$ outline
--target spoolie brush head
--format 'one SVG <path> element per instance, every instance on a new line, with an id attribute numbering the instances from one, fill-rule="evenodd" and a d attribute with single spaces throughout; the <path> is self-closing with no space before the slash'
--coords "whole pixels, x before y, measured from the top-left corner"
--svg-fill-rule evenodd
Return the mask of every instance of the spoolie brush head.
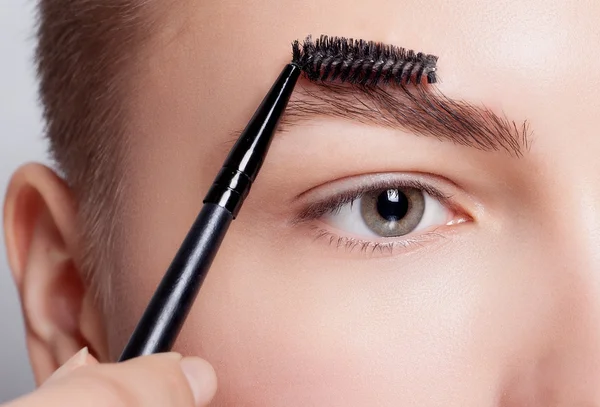
<path id="1" fill-rule="evenodd" d="M 338 79 L 342 82 L 364 85 L 375 86 L 382 80 L 384 84 L 393 83 L 400 85 L 411 83 L 422 84 L 422 78 L 426 76 L 428 84 L 437 82 L 436 72 L 437 56 L 419 53 L 396 46 L 356 39 L 322 36 L 314 42 L 309 35 L 302 45 L 296 40 L 292 45 L 292 62 L 300 67 L 310 80 L 333 81 Z"/>

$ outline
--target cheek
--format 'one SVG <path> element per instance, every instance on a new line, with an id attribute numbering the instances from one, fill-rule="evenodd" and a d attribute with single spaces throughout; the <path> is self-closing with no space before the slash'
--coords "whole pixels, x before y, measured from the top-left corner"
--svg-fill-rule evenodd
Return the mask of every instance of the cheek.
<path id="1" fill-rule="evenodd" d="M 242 402 L 246 405 L 374 405 L 378 399 L 385 404 L 397 402 L 412 405 L 457 405 L 467 397 L 477 405 L 487 405 L 495 395 L 494 386 L 498 386 L 506 355 L 517 351 L 513 346 L 524 332 L 513 319 L 520 300 L 510 293 L 510 288 L 503 276 L 502 254 L 453 244 L 436 255 L 436 261 L 427 266 L 421 261 L 408 262 L 401 257 L 374 261 L 326 261 L 309 257 L 310 248 L 302 249 L 281 241 L 277 250 L 265 235 L 230 233 L 216 260 L 178 343 L 179 350 L 207 358 L 216 368 L 219 378 L 219 401 L 224 404 Z M 498 326 L 509 327 L 508 332 L 498 333 Z M 532 316 L 539 308 L 529 308 Z M 514 262 L 509 268 L 520 266 Z"/>
<path id="2" fill-rule="evenodd" d="M 499 239 L 477 230 L 454 235 L 450 243 L 415 255 L 366 260 L 323 256 L 323 250 L 306 243 L 292 232 L 285 238 L 275 235 L 275 227 L 254 210 L 235 222 L 214 263 L 175 348 L 180 352 L 203 356 L 215 366 L 219 379 L 218 405 L 431 405 L 464 406 L 465 399 L 473 406 L 492 405 L 512 360 L 527 361 L 544 351 L 549 326 L 557 326 L 554 315 L 560 315 L 552 302 L 558 287 L 569 286 L 548 276 L 553 260 L 539 253 L 553 253 L 532 235 L 521 235 L 518 243 L 505 237 L 516 233 L 504 230 Z M 193 218 L 192 214 L 171 217 L 171 223 L 161 228 L 136 224 L 122 248 L 123 270 L 113 276 L 113 312 L 108 316 L 111 351 L 115 359 L 131 332 Z M 525 243 L 536 241 L 536 252 L 519 248 L 535 247 Z"/>

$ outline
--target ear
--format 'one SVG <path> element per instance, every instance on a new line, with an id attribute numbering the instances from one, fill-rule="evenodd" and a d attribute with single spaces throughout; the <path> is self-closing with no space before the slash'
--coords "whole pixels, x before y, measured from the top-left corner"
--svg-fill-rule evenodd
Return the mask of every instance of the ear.
<path id="1" fill-rule="evenodd" d="M 7 191 L 4 209 L 4 231 L 9 263 L 20 296 L 25 323 L 29 355 L 36 380 L 39 385 L 53 372 L 81 348 L 88 345 L 100 357 L 106 353 L 105 335 L 99 312 L 76 264 L 79 243 L 76 219 L 77 209 L 70 190 L 63 180 L 47 167 L 39 164 L 28 164 L 17 170 L 12 178 Z"/>

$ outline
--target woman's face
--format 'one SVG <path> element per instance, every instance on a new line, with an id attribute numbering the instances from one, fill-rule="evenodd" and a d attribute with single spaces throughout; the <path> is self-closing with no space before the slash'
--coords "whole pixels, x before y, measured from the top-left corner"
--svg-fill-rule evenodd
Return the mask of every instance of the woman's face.
<path id="1" fill-rule="evenodd" d="M 138 130 L 131 143 L 120 259 L 123 268 L 112 276 L 112 310 L 106 317 L 110 354 L 116 358 L 199 209 L 203 197 L 229 149 L 234 132 L 244 126 L 285 63 L 291 59 L 291 40 L 326 34 L 380 41 L 438 55 L 439 90 L 459 103 L 472 104 L 477 113 L 486 108 L 517 129 L 504 135 L 517 139 L 522 156 L 453 143 L 450 138 L 498 137 L 482 127 L 460 131 L 445 128 L 441 139 L 409 130 L 414 122 L 385 127 L 348 113 L 334 117 L 336 98 L 302 79 L 293 100 L 318 103 L 319 115 L 302 113 L 293 101 L 290 110 L 303 116 L 277 135 L 257 182 L 226 238 L 177 344 L 177 350 L 206 357 L 215 367 L 220 381 L 216 406 L 600 406 L 600 136 L 598 129 L 600 70 L 600 3 L 557 0 L 505 1 L 311 1 L 225 0 L 189 4 L 170 10 L 169 22 L 141 65 L 131 121 Z M 350 101 L 357 89 L 347 88 L 344 93 Z"/>

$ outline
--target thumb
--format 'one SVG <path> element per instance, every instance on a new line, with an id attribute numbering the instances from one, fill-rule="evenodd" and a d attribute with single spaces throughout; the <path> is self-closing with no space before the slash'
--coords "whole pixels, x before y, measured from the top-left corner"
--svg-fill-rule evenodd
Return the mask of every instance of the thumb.
<path id="1" fill-rule="evenodd" d="M 84 347 L 78 352 L 73 356 L 51 375 L 44 383 L 42 387 L 54 382 L 66 376 L 71 372 L 82 366 L 89 365 L 97 364 L 99 363 L 89 352 L 87 347 Z"/>

